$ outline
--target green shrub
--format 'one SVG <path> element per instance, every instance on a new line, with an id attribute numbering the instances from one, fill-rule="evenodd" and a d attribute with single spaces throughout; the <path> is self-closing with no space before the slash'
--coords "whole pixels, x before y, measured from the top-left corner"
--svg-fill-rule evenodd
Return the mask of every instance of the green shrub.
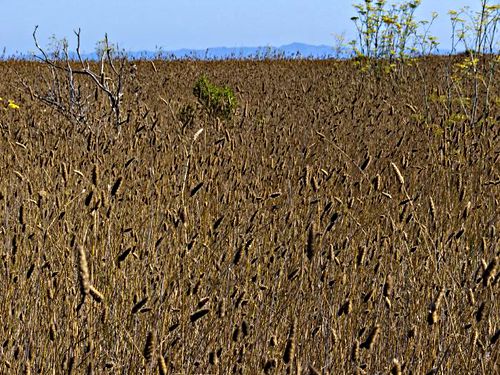
<path id="1" fill-rule="evenodd" d="M 234 93 L 232 89 L 225 86 L 221 87 L 217 86 L 209 81 L 207 77 L 204 75 L 198 79 L 193 89 L 193 93 L 204 107 L 210 116 L 228 119 L 232 116 L 237 106 L 237 101 Z"/>

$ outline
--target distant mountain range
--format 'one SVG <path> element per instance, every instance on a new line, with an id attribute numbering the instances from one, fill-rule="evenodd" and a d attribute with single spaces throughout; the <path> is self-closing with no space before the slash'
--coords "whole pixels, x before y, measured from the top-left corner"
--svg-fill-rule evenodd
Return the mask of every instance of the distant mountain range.
<path id="1" fill-rule="evenodd" d="M 171 59 L 175 60 L 182 59 L 211 60 L 238 59 L 250 59 L 283 58 L 287 59 L 302 58 L 308 59 L 349 58 L 353 56 L 352 49 L 345 47 L 340 49 L 336 49 L 332 46 L 322 45 L 313 45 L 302 43 L 292 43 L 278 47 L 270 46 L 262 47 L 218 47 L 203 49 L 190 49 L 166 50 L 148 51 L 150 50 L 134 51 L 126 51 L 125 53 L 129 59 Z M 23 54 L 9 57 L 3 56 L 0 60 L 7 58 L 33 59 L 33 54 Z M 96 52 L 82 54 L 82 59 L 95 60 L 99 57 Z M 69 52 L 70 59 L 77 59 L 76 52 Z M 448 54 L 449 50 L 441 50 L 436 54 L 444 55 Z"/>
<path id="2" fill-rule="evenodd" d="M 181 49 L 169 51 L 160 50 L 155 52 L 146 50 L 142 51 L 126 52 L 128 57 L 134 59 L 152 59 L 156 58 L 177 59 L 191 59 L 210 60 L 233 59 L 254 59 L 275 58 L 279 57 L 284 58 L 305 58 L 320 59 L 349 57 L 349 52 L 346 50 L 336 51 L 332 46 L 322 45 L 312 45 L 301 43 L 294 43 L 277 47 L 270 46 L 264 47 L 219 47 L 203 49 Z M 89 53 L 81 56 L 87 59 L 97 59 L 96 53 Z"/>

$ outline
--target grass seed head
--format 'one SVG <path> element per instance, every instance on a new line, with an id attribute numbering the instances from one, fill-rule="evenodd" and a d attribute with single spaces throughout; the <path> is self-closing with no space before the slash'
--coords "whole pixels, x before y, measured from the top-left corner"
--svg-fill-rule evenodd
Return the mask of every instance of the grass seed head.
<path id="1" fill-rule="evenodd" d="M 147 362 L 150 362 L 152 358 L 153 354 L 154 346 L 154 339 L 153 334 L 152 332 L 148 332 L 145 343 L 143 351 L 143 355 Z"/>
<path id="2" fill-rule="evenodd" d="M 159 375 L 166 375 L 167 373 L 167 366 L 164 358 L 163 355 L 160 354 L 158 358 L 158 369 Z"/>
<path id="3" fill-rule="evenodd" d="M 96 188 L 99 183 L 100 175 L 100 171 L 98 165 L 96 164 L 94 164 L 92 171 L 92 183 Z"/>
<path id="4" fill-rule="evenodd" d="M 491 281 L 495 275 L 496 273 L 498 262 L 498 257 L 495 257 L 488 265 L 484 271 L 482 277 L 483 285 L 484 287 L 488 287 Z"/>
<path id="5" fill-rule="evenodd" d="M 312 223 L 309 228 L 307 239 L 306 252 L 307 257 L 311 262 L 316 252 L 315 246 L 316 228 L 315 223 Z"/>
<path id="6" fill-rule="evenodd" d="M 99 291 L 92 285 L 90 285 L 89 288 L 89 292 L 91 296 L 96 302 L 101 303 L 104 299 L 104 295 Z"/>
<path id="7" fill-rule="evenodd" d="M 401 375 L 402 373 L 401 369 L 401 365 L 399 361 L 395 358 L 394 357 L 390 373 L 392 374 L 390 375 Z"/>
<path id="8" fill-rule="evenodd" d="M 392 294 L 393 288 L 393 279 L 391 275 L 389 274 L 386 279 L 383 289 L 383 293 L 384 297 L 390 298 Z"/>
<path id="9" fill-rule="evenodd" d="M 80 290 L 82 296 L 86 296 L 89 292 L 90 287 L 89 274 L 88 265 L 85 251 L 82 245 L 78 245 L 78 270 Z"/>
<path id="10" fill-rule="evenodd" d="M 297 323 L 295 319 L 294 319 L 290 327 L 290 328 L 283 356 L 283 360 L 285 364 L 289 364 L 292 360 L 294 358 L 295 352 L 295 337 L 296 325 Z"/>
<path id="11" fill-rule="evenodd" d="M 111 189 L 111 196 L 114 197 L 118 195 L 120 191 L 121 185 L 122 187 L 123 177 L 121 176 L 117 178 Z"/>
<path id="12" fill-rule="evenodd" d="M 373 345 L 377 339 L 378 336 L 380 332 L 380 325 L 376 324 L 372 329 L 369 334 L 367 338 L 360 346 L 360 347 L 365 349 L 370 350 Z"/>
<path id="13" fill-rule="evenodd" d="M 405 182 L 404 178 L 399 169 L 393 162 L 391 162 L 391 166 L 395 173 L 400 184 L 403 185 L 405 184 Z"/>

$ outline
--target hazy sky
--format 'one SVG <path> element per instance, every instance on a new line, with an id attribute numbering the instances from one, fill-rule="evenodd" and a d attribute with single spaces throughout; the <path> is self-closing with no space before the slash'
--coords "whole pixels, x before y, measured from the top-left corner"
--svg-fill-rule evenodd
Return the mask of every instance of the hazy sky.
<path id="1" fill-rule="evenodd" d="M 169 50 L 184 48 L 204 48 L 222 46 L 278 46 L 294 42 L 335 45 L 334 35 L 345 32 L 349 40 L 354 37 L 354 25 L 349 18 L 355 14 L 351 0 L 186 0 L 179 1 L 159 0 L 29 0 L 0 0 L 0 51 L 5 47 L 8 55 L 17 52 L 25 52 L 34 50 L 32 35 L 35 25 L 39 25 L 38 36 L 42 45 L 48 45 L 49 36 L 54 35 L 58 38 L 67 37 L 70 41 L 70 46 L 74 46 L 73 29 L 82 29 L 82 49 L 85 53 L 94 51 L 95 44 L 107 32 L 110 40 L 126 50 L 155 50 L 156 46 Z M 432 11 L 438 12 L 440 16 L 431 31 L 440 39 L 442 49 L 449 47 L 450 29 L 448 10 L 468 5 L 475 9 L 479 6 L 480 0 L 423 0 L 418 12 L 418 17 L 428 19 Z M 490 1 L 493 5 L 499 1 Z"/>

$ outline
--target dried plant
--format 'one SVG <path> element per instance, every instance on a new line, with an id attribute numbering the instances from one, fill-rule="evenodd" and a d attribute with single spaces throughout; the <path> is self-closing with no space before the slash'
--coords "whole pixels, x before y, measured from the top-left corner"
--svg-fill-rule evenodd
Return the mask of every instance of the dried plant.
<path id="1" fill-rule="evenodd" d="M 0 374 L 24 373 L 28 361 L 31 373 L 222 373 L 371 373 L 458 374 L 496 373 L 500 319 L 498 256 L 499 180 L 500 106 L 491 105 L 488 113 L 477 110 L 483 124 L 462 133 L 450 120 L 451 112 L 439 102 L 447 89 L 446 69 L 449 61 L 460 61 L 460 57 L 434 56 L 407 64 L 396 80 L 360 73 L 354 61 L 279 60 L 275 61 L 139 61 L 121 89 L 120 112 L 131 117 L 118 138 L 114 126 L 102 126 L 109 121 L 109 98 L 98 89 L 105 106 L 86 116 L 87 126 L 74 126 L 76 121 L 47 106 L 16 85 L 17 74 L 39 94 L 41 73 L 51 72 L 42 61 L 0 61 L 0 93 L 8 92 L 20 109 L 0 111 L 0 239 L 0 317 Z M 241 107 L 221 123 L 196 110 L 187 126 L 179 123 L 178 112 L 193 101 L 192 86 L 204 74 L 233 88 Z M 95 94 L 91 76 L 76 77 L 83 92 Z M 437 100 L 420 97 L 424 84 Z M 500 80 L 492 80 L 490 95 L 500 91 Z M 99 63 L 88 62 L 90 70 L 99 72 Z M 70 66 L 80 70 L 78 60 Z M 115 77 L 106 69 L 105 78 Z"/>

